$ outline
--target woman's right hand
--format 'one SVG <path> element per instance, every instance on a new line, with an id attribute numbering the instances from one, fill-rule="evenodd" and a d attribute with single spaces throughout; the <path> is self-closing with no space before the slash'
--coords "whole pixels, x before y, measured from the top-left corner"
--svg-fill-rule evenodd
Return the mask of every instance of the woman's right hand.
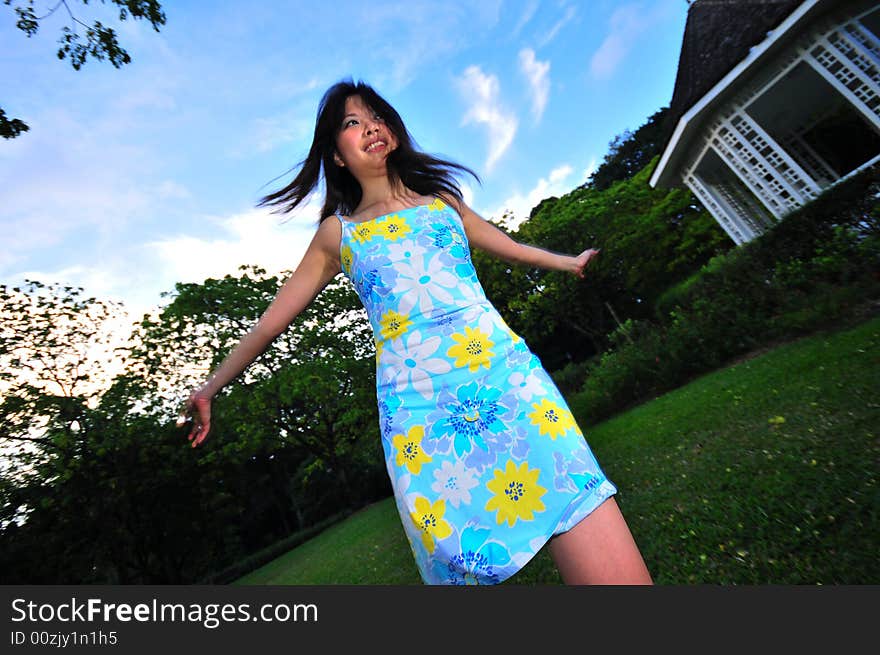
<path id="1" fill-rule="evenodd" d="M 183 413 L 176 423 L 181 426 L 186 422 L 188 417 L 192 419 L 193 425 L 188 437 L 193 448 L 197 446 L 204 441 L 210 431 L 211 408 L 212 396 L 207 393 L 200 388 L 192 392 Z"/>
<path id="2" fill-rule="evenodd" d="M 338 221 L 325 219 L 321 222 L 317 231 L 297 268 L 284 284 L 255 327 L 249 331 L 204 384 L 192 392 L 177 423 L 180 428 L 191 418 L 193 423 L 189 436 L 192 447 L 196 447 L 206 439 L 210 429 L 211 403 L 215 394 L 250 365 L 278 335 L 286 329 L 293 320 L 341 270 L 338 253 L 341 227 Z"/>

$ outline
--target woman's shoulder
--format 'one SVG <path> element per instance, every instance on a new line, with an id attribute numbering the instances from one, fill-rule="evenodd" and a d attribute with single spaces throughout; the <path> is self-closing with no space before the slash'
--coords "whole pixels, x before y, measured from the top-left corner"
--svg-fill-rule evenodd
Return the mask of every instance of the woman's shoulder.
<path id="1" fill-rule="evenodd" d="M 344 219 L 336 214 L 331 213 L 322 217 L 317 221 L 316 236 L 328 232 L 332 232 L 336 228 L 337 232 L 341 222 Z"/>
<path id="2" fill-rule="evenodd" d="M 453 208 L 459 215 L 463 215 L 463 212 L 465 205 L 452 195 L 446 192 L 438 192 L 436 195 L 443 203 Z"/>
<path id="3" fill-rule="evenodd" d="M 328 253 L 337 253 L 342 230 L 341 223 L 342 218 L 335 214 L 330 214 L 320 219 L 312 243 Z"/>

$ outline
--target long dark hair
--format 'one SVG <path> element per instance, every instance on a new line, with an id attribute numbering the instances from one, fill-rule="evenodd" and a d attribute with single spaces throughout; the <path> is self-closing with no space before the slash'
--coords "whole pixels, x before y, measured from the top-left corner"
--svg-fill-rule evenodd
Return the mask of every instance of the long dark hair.
<path id="1" fill-rule="evenodd" d="M 333 157 L 336 147 L 336 138 L 341 127 L 346 98 L 357 94 L 367 106 L 383 118 L 386 125 L 398 139 L 398 147 L 390 153 L 386 159 L 389 181 L 394 189 L 399 182 L 418 194 L 435 196 L 444 191 L 462 203 L 461 193 L 452 171 L 468 172 L 480 183 L 479 177 L 471 169 L 453 162 L 440 159 L 419 151 L 397 111 L 367 84 L 362 81 L 354 83 L 350 77 L 335 84 L 326 91 L 319 105 L 313 140 L 307 157 L 290 171 L 300 169 L 293 181 L 282 189 L 264 196 L 256 206 L 277 206 L 276 212 L 290 212 L 309 196 L 319 181 L 322 168 L 325 182 L 325 199 L 321 214 L 321 220 L 335 213 L 349 215 L 357 208 L 362 196 L 361 186 L 347 168 L 335 165 Z"/>

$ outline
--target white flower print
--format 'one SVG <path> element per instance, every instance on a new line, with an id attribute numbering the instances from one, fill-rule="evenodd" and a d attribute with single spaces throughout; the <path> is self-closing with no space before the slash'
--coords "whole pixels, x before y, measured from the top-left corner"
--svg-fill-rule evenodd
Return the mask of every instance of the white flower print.
<path id="1" fill-rule="evenodd" d="M 496 325 L 494 318 L 495 312 L 492 311 L 492 307 L 484 303 L 469 308 L 465 315 L 464 322 L 472 327 L 477 327 L 484 333 L 490 337 L 494 332 Z"/>
<path id="2" fill-rule="evenodd" d="M 407 336 L 391 341 L 383 351 L 383 363 L 390 367 L 385 370 L 391 373 L 388 380 L 394 382 L 396 392 L 401 393 L 409 384 L 426 399 L 430 399 L 434 394 L 433 377 L 451 371 L 451 365 L 446 359 L 430 357 L 438 350 L 442 340 L 440 336 L 429 337 L 423 341 L 421 331 L 414 331 Z"/>
<path id="3" fill-rule="evenodd" d="M 427 249 L 410 239 L 397 243 L 392 243 L 387 246 L 388 256 L 391 262 L 418 262 L 417 266 L 421 267 Z"/>
<path id="4" fill-rule="evenodd" d="M 471 502 L 470 490 L 478 485 L 478 481 L 474 478 L 475 470 L 467 468 L 462 460 L 458 460 L 453 464 L 448 460 L 444 460 L 441 468 L 434 471 L 435 482 L 430 486 L 433 491 L 439 494 L 442 499 L 449 502 L 457 509 L 462 502 L 468 506 Z"/>
<path id="5" fill-rule="evenodd" d="M 546 394 L 546 391 L 542 385 L 538 377 L 531 372 L 525 377 L 521 371 L 516 371 L 508 377 L 509 384 L 513 387 L 516 394 L 519 398 L 525 401 L 531 401 L 533 396 Z"/>
<path id="6" fill-rule="evenodd" d="M 393 293 L 399 296 L 398 312 L 405 314 L 409 314 L 416 305 L 423 314 L 429 314 L 433 308 L 433 299 L 437 300 L 444 305 L 455 305 L 455 299 L 450 291 L 458 286 L 458 277 L 446 269 L 436 256 L 430 263 L 425 263 L 421 257 L 414 257 L 409 261 L 399 262 L 395 265 L 399 273 Z"/>

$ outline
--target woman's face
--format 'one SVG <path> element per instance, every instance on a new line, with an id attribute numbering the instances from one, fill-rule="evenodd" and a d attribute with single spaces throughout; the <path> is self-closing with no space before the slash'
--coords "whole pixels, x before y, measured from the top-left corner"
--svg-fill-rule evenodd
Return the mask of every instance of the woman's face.
<path id="1" fill-rule="evenodd" d="M 359 95 L 346 98 L 344 114 L 336 139 L 336 152 L 334 159 L 337 165 L 347 166 L 354 175 L 378 168 L 384 169 L 386 156 L 398 147 L 398 140 L 379 115 L 364 103 Z"/>

